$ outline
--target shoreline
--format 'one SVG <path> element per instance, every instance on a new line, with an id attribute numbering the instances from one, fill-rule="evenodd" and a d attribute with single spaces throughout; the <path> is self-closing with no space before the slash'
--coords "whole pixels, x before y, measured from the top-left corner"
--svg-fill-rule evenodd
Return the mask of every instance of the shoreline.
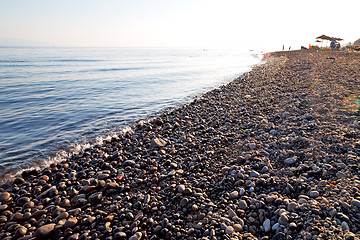
<path id="1" fill-rule="evenodd" d="M 133 49 L 108 51 L 104 49 L 95 52 L 79 48 L 78 54 L 74 54 L 75 49 L 50 51 L 38 49 L 40 58 L 31 59 L 31 52 L 37 49 L 20 50 L 15 53 L 8 51 L 2 51 L 4 62 L 1 66 L 14 68 L 14 74 L 9 75 L 10 79 L 20 78 L 21 85 L 15 86 L 9 82 L 6 86 L 14 86 L 5 92 L 3 116 L 0 122 L 4 124 L 2 132 L 5 138 L 0 142 L 3 146 L 0 150 L 0 177 L 9 173 L 13 175 L 20 170 L 36 166 L 43 167 L 43 163 L 68 153 L 72 153 L 71 148 L 94 140 L 100 137 L 105 138 L 114 132 L 121 132 L 121 127 L 129 125 L 139 119 L 143 119 L 168 107 L 172 107 L 186 102 L 195 95 L 199 95 L 220 85 L 227 83 L 250 69 L 250 64 L 259 62 L 251 53 L 242 51 L 214 50 L 205 52 L 201 49 L 193 50 L 169 49 L 154 49 L 140 50 Z M 44 99 L 36 97 L 36 89 L 46 89 L 50 85 L 57 90 Z M 42 67 L 43 61 L 58 61 L 58 65 L 54 66 Z M 69 67 L 72 71 L 64 75 L 62 81 L 54 81 L 50 80 L 63 76 L 63 70 Z M 27 72 L 23 72 L 21 61 L 29 59 Z M 115 84 L 113 88 L 108 88 L 102 82 L 110 80 Z M 94 81 L 91 87 L 81 84 L 88 80 Z M 130 66 L 123 68 L 111 68 L 115 64 Z M 25 96 L 18 95 L 28 87 L 30 89 Z M 72 92 L 74 88 L 79 88 L 78 93 Z M 6 58 L 11 58 L 11 62 L 5 62 Z M 111 103 L 103 99 L 112 98 Z M 52 54 L 59 55 L 55 59 Z M 66 106 L 59 110 L 58 106 Z M 43 72 L 40 77 L 37 72 Z M 37 81 L 41 82 L 34 87 Z M 13 53 L 16 57 L 12 58 Z"/>
<path id="2" fill-rule="evenodd" d="M 355 109 L 360 87 L 360 57 L 357 53 L 335 52 L 288 51 L 272 53 L 266 61 L 229 83 L 206 93 L 190 102 L 172 110 L 163 112 L 148 121 L 138 121 L 132 130 L 104 142 L 103 146 L 94 146 L 71 158 L 39 170 L 26 171 L 9 182 L 2 183 L 0 191 L 0 239 L 7 239 L 97 239 L 231 239 L 356 239 L 360 237 L 360 181 L 358 173 L 360 156 L 359 112 Z"/>

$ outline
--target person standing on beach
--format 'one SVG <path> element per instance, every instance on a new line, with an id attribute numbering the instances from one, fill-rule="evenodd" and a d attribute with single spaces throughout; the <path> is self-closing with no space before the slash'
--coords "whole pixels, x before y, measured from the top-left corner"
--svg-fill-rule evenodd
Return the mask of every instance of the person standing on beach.
<path id="1" fill-rule="evenodd" d="M 284 51 L 284 43 L 282 46 L 282 50 Z"/>
<path id="2" fill-rule="evenodd" d="M 333 40 L 330 44 L 330 47 L 333 51 L 335 47 L 335 42 Z"/>
<path id="3" fill-rule="evenodd" d="M 289 46 L 289 52 L 291 50 L 291 46 Z"/>

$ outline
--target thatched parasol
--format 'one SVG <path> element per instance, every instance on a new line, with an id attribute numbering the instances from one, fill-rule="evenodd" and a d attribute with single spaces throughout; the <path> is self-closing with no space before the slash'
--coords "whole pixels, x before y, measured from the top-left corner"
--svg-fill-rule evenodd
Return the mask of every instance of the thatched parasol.
<path id="1" fill-rule="evenodd" d="M 336 41 L 336 39 L 328 36 L 326 35 L 322 35 L 318 37 L 315 39 L 319 39 L 331 41 Z"/>

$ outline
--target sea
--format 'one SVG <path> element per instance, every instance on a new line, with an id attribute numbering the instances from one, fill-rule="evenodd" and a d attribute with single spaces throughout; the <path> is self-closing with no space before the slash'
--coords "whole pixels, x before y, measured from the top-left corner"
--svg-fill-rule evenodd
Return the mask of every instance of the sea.
<path id="1" fill-rule="evenodd" d="M 210 90 L 227 83 L 249 70 L 262 61 L 255 52 L 238 50 L 200 49 L 140 48 L 79 48 L 57 47 L 0 47 L 0 176 L 4 177 L 15 174 L 24 169 L 40 167 L 53 161 L 59 161 L 94 144 L 101 144 L 104 139 L 120 134 L 137 121 L 148 118 L 162 111 L 177 107 Z"/>

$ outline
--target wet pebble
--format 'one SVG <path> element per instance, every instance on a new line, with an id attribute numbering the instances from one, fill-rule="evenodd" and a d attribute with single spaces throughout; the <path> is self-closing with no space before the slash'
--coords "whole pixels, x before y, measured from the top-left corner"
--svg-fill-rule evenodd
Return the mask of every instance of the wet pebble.
<path id="1" fill-rule="evenodd" d="M 34 233 L 33 236 L 35 239 L 45 239 L 49 237 L 53 230 L 56 224 L 52 223 L 51 224 L 47 224 L 38 228 L 37 229 Z"/>

